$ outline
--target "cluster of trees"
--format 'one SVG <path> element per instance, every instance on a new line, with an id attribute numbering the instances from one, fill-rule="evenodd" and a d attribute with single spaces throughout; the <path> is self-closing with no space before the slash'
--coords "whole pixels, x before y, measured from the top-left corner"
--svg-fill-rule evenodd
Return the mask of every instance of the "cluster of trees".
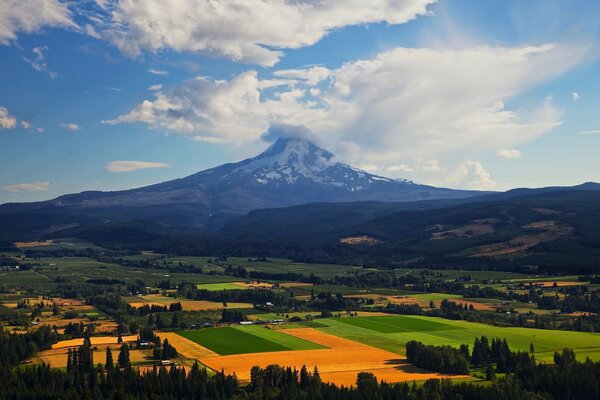
<path id="1" fill-rule="evenodd" d="M 464 348 L 459 350 L 449 346 L 437 346 L 427 345 L 411 339 L 406 345 L 406 357 L 410 363 L 425 369 L 434 371 L 452 374 L 469 374 L 468 349 L 465 355 Z"/>
<path id="2" fill-rule="evenodd" d="M 488 380 L 494 377 L 496 372 L 513 373 L 525 369 L 530 369 L 535 366 L 534 351 L 533 343 L 530 347 L 530 352 L 511 351 L 506 339 L 494 338 L 490 341 L 485 335 L 480 338 L 475 338 L 472 352 L 469 351 L 468 345 L 464 344 L 458 349 L 447 346 L 437 346 L 427 345 L 413 340 L 408 342 L 406 346 L 406 356 L 411 363 L 422 368 L 433 371 L 457 374 L 466 374 L 469 370 L 469 364 L 477 368 L 486 367 Z M 572 351 L 567 355 L 567 359 L 571 355 Z"/>
<path id="3" fill-rule="evenodd" d="M 152 305 L 145 304 L 141 306 L 137 307 L 132 307 L 128 305 L 131 309 L 128 308 L 129 315 L 144 316 L 154 313 L 183 311 L 182 306 L 180 302 L 174 302 L 168 306 L 164 305 L 164 306 L 157 304 L 150 304 Z"/>
<path id="4" fill-rule="evenodd" d="M 226 323 L 238 323 L 246 320 L 246 317 L 244 313 L 239 310 L 235 309 L 230 309 L 224 308 L 222 311 L 221 316 L 221 320 L 219 321 Z"/>
<path id="5" fill-rule="evenodd" d="M 14 365 L 32 356 L 39 351 L 51 348 L 52 344 L 58 340 L 58 334 L 48 326 L 43 326 L 33 332 L 29 332 L 24 334 L 20 334 L 10 333 L 3 330 L 2 326 L 0 326 L 0 365 Z"/>
<path id="6" fill-rule="evenodd" d="M 168 339 L 164 339 L 163 343 L 159 345 L 154 347 L 153 352 L 153 357 L 160 360 L 168 360 L 177 357 L 177 351 L 174 346 L 169 343 Z"/>

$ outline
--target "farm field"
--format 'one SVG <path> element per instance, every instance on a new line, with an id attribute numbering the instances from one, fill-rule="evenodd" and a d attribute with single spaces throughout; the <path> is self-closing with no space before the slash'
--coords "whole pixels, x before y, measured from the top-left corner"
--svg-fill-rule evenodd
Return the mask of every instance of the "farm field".
<path id="1" fill-rule="evenodd" d="M 180 299 L 166 296 L 156 295 L 148 295 L 144 296 L 130 297 L 126 299 L 132 307 L 140 307 L 146 305 L 153 305 L 168 306 L 173 303 L 180 302 L 184 311 L 195 311 L 218 310 L 225 308 L 222 302 L 217 302 L 201 300 L 194 300 Z M 249 303 L 228 302 L 226 308 L 231 309 L 240 309 L 251 308 L 254 306 Z"/>
<path id="2" fill-rule="evenodd" d="M 180 335 L 220 355 L 224 355 L 269 352 L 291 350 L 306 350 L 323 348 L 322 346 L 272 330 L 257 326 L 249 326 L 247 327 L 227 327 L 207 329 L 191 331 L 181 331 Z"/>
<path id="3" fill-rule="evenodd" d="M 117 344 L 118 342 L 118 337 L 114 336 L 95 336 L 90 338 L 92 346 L 98 345 Z M 74 347 L 83 346 L 83 338 L 78 338 L 74 339 L 60 341 L 56 343 L 52 346 L 52 349 L 56 349 Z M 123 342 L 135 342 L 139 336 L 136 335 L 131 335 L 127 336 L 122 336 Z"/>
<path id="4" fill-rule="evenodd" d="M 299 370 L 304 365 L 310 370 L 318 367 L 321 378 L 325 381 L 347 386 L 355 384 L 357 373 L 363 371 L 373 372 L 378 378 L 391 382 L 421 380 L 451 376 L 422 371 L 406 363 L 405 358 L 397 354 L 376 348 L 310 328 L 289 329 L 274 331 L 256 326 L 251 327 L 225 328 L 213 328 L 194 332 L 210 333 L 211 340 L 215 338 L 236 338 L 237 346 L 231 345 L 226 349 L 220 349 L 222 355 L 210 354 L 196 358 L 203 364 L 216 371 L 223 370 L 227 373 L 235 373 L 240 381 L 249 381 L 251 368 L 256 365 L 263 367 L 272 364 L 293 367 Z M 293 343 L 302 343 L 302 346 L 295 346 L 296 350 L 275 350 L 275 346 L 271 346 L 269 351 L 248 353 L 247 350 L 256 348 L 242 335 L 261 335 L 264 339 L 291 347 Z M 188 335 L 182 334 L 194 341 L 202 341 L 207 347 L 214 346 L 216 342 L 209 342 L 206 337 L 199 339 L 199 335 Z M 220 340 L 216 346 L 224 346 Z M 465 376 L 452 376 L 458 378 L 465 378 Z M 182 343 L 179 347 L 187 347 Z"/>
<path id="5" fill-rule="evenodd" d="M 472 346 L 475 338 L 484 335 L 489 339 L 497 337 L 506 338 L 512 350 L 529 351 L 530 344 L 534 344 L 536 359 L 552 363 L 554 351 L 560 351 L 566 347 L 573 348 L 579 360 L 584 360 L 588 356 L 593 360 L 600 360 L 600 334 L 583 332 L 511 327 L 499 327 L 483 324 L 430 317 L 412 316 L 389 316 L 387 317 L 353 317 L 329 319 L 321 319 L 317 322 L 328 326 L 318 330 L 393 352 L 403 355 L 405 343 L 410 340 L 418 340 L 426 344 L 437 345 L 449 345 L 457 347 L 464 343 Z"/>
<path id="6" fill-rule="evenodd" d="M 244 287 L 235 283 L 231 282 L 225 282 L 223 283 L 216 283 L 198 284 L 197 287 L 198 289 L 203 290 L 217 291 L 222 290 L 229 290 L 244 289 Z"/>
<path id="7" fill-rule="evenodd" d="M 67 364 L 68 348 L 64 347 L 62 348 L 52 349 L 43 351 L 38 354 L 37 359 L 48 364 L 53 367 L 58 368 L 65 368 Z M 152 363 L 151 358 L 152 352 L 148 350 L 131 349 L 130 352 L 130 359 L 133 365 L 145 364 Z M 98 349 L 93 351 L 93 359 L 95 364 L 100 363 L 104 363 L 106 358 L 106 346 L 99 346 Z M 113 353 L 113 357 L 116 357 L 119 353 L 119 346 L 110 346 Z"/>

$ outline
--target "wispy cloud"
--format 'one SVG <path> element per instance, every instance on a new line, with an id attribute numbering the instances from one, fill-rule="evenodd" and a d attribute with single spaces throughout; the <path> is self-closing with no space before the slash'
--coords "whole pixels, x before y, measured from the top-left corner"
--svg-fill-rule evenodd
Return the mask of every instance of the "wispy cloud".
<path id="1" fill-rule="evenodd" d="M 107 90 L 119 93 L 122 93 L 123 91 L 122 89 L 115 87 L 109 86 L 105 86 L 104 89 Z"/>
<path id="2" fill-rule="evenodd" d="M 169 72 L 164 70 L 153 68 L 151 68 L 146 71 L 149 73 L 155 75 L 159 75 L 164 76 L 169 75 Z"/>
<path id="3" fill-rule="evenodd" d="M 581 95 L 577 92 L 573 91 L 571 95 L 572 101 L 576 102 L 577 101 L 581 98 Z"/>
<path id="4" fill-rule="evenodd" d="M 160 84 L 155 84 L 150 86 L 149 85 L 148 90 L 153 91 L 158 91 L 162 89 L 162 85 Z"/>
<path id="5" fill-rule="evenodd" d="M 81 126 L 75 123 L 62 123 L 60 124 L 61 128 L 71 131 L 79 131 L 81 128 Z"/>
<path id="6" fill-rule="evenodd" d="M 25 61 L 34 69 L 40 72 L 46 72 L 51 78 L 55 78 L 59 75 L 56 72 L 49 69 L 46 63 L 46 54 L 48 51 L 48 47 L 46 46 L 33 47 L 32 52 L 33 54 L 31 58 L 25 57 L 24 55 L 23 60 Z"/>
<path id="7" fill-rule="evenodd" d="M 522 152 L 517 149 L 513 149 L 501 148 L 497 150 L 496 155 L 497 157 L 507 159 L 518 159 L 522 158 Z"/>
<path id="8" fill-rule="evenodd" d="M 171 166 L 170 164 L 158 162 L 136 161 L 113 161 L 106 164 L 106 169 L 111 172 L 129 172 L 138 170 L 142 169 L 157 168 L 167 168 Z"/>
<path id="9" fill-rule="evenodd" d="M 588 131 L 583 131 L 578 134 L 582 135 L 595 135 L 600 134 L 600 130 L 590 130 Z"/>
<path id="10" fill-rule="evenodd" d="M 49 182 L 33 182 L 29 183 L 22 183 L 9 185 L 2 187 L 7 191 L 15 193 L 20 192 L 34 192 L 45 191 L 49 190 L 52 184 Z"/>

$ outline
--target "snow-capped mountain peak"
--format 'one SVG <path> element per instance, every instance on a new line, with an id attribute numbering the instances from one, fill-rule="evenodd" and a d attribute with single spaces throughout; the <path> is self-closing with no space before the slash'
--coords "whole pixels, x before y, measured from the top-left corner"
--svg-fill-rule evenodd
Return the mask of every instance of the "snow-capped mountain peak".
<path id="1" fill-rule="evenodd" d="M 227 179 L 234 175 L 244 175 L 260 184 L 267 185 L 287 185 L 294 184 L 300 181 L 310 181 L 321 184 L 345 189 L 352 192 L 366 189 L 371 184 L 377 182 L 395 182 L 392 179 L 376 176 L 342 163 L 330 152 L 309 141 L 298 138 L 279 138 L 268 148 L 262 153 L 256 157 L 243 161 L 227 175 Z"/>

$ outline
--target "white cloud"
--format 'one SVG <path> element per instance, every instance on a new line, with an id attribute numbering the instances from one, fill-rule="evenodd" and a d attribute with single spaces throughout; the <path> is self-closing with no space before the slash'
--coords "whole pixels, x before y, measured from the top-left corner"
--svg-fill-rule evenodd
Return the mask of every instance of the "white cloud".
<path id="1" fill-rule="evenodd" d="M 81 128 L 81 126 L 75 123 L 62 123 L 60 124 L 61 128 L 71 131 L 79 131 Z"/>
<path id="2" fill-rule="evenodd" d="M 388 166 L 386 169 L 391 172 L 413 172 L 414 170 L 412 167 L 406 164 L 402 163 L 402 164 Z"/>
<path id="3" fill-rule="evenodd" d="M 16 193 L 17 192 L 27 191 L 32 192 L 45 191 L 49 190 L 51 186 L 51 182 L 33 182 L 31 183 L 22 183 L 4 186 L 3 188 L 7 191 Z"/>
<path id="4" fill-rule="evenodd" d="M 572 101 L 576 102 L 577 101 L 581 98 L 580 94 L 577 92 L 572 92 L 571 96 L 572 100 Z"/>
<path id="5" fill-rule="evenodd" d="M 29 129 L 31 127 L 31 123 L 27 121 L 23 121 L 25 120 L 21 121 L 20 122 L 21 127 L 25 129 Z"/>
<path id="6" fill-rule="evenodd" d="M 0 44 L 7 45 L 16 40 L 19 33 L 35 33 L 45 27 L 54 27 L 77 28 L 77 24 L 72 20 L 72 16 L 67 2 L 56 0 L 4 0 L 0 2 Z"/>
<path id="7" fill-rule="evenodd" d="M 156 162 L 138 161 L 113 161 L 106 164 L 106 169 L 111 172 L 129 172 L 138 170 L 142 169 L 155 168 L 165 168 L 170 167 L 170 164 Z"/>
<path id="8" fill-rule="evenodd" d="M 9 111 L 5 108 L 1 106 L 0 107 L 0 129 L 14 129 L 17 123 L 17 119 L 9 113 Z"/>
<path id="9" fill-rule="evenodd" d="M 522 158 L 522 152 L 517 149 L 513 149 L 501 148 L 497 150 L 496 155 L 497 157 L 507 159 L 518 159 Z"/>
<path id="10" fill-rule="evenodd" d="M 465 161 L 458 165 L 458 166 L 446 180 L 449 185 L 456 187 L 462 187 L 474 190 L 493 190 L 496 186 L 496 182 L 492 180 L 490 174 L 485 169 L 481 163 L 476 161 Z"/>
<path id="11" fill-rule="evenodd" d="M 149 85 L 148 90 L 153 91 L 158 91 L 162 89 L 162 85 L 160 84 L 155 84 L 150 86 Z"/>
<path id="12" fill-rule="evenodd" d="M 442 167 L 439 161 L 437 160 L 431 160 L 425 164 L 421 167 L 422 171 L 428 172 L 432 172 L 436 173 L 442 171 Z"/>
<path id="13" fill-rule="evenodd" d="M 312 127 L 332 127 L 336 124 L 328 116 L 328 111 L 316 104 L 303 100 L 305 89 L 297 89 L 289 85 L 277 90 L 272 99 L 261 99 L 261 91 L 265 86 L 263 81 L 259 80 L 256 71 L 248 71 L 237 76 L 230 81 L 212 80 L 205 77 L 200 77 L 184 82 L 172 92 L 167 94 L 161 92 L 155 93 L 153 100 L 145 100 L 129 113 L 103 123 L 112 124 L 134 122 L 143 122 L 154 128 L 164 129 L 186 135 L 193 139 L 211 142 L 222 142 L 241 143 L 251 140 L 256 140 L 268 129 L 270 125 L 279 121 L 292 125 L 308 125 Z M 273 85 L 265 85 L 271 89 Z"/>
<path id="14" fill-rule="evenodd" d="M 593 135 L 600 134 L 600 130 L 589 130 L 587 131 L 583 131 L 578 134 L 582 135 Z"/>
<path id="15" fill-rule="evenodd" d="M 333 30 L 347 26 L 383 22 L 390 24 L 402 24 L 427 13 L 427 7 L 436 0 L 373 0 L 369 1 L 355 0 L 341 2 L 337 0 L 282 0 L 249 2 L 236 0 L 223 0 L 216 2 L 204 0 L 192 0 L 173 3 L 160 0 L 129 0 L 111 3 L 111 11 L 104 17 L 103 34 L 125 54 L 137 55 L 144 51 L 156 52 L 165 49 L 207 53 L 211 53 L 237 61 L 269 66 L 278 62 L 283 49 L 294 49 L 312 45 Z"/>
<path id="16" fill-rule="evenodd" d="M 59 75 L 57 73 L 49 69 L 46 63 L 46 53 L 48 50 L 48 46 L 40 46 L 32 48 L 32 52 L 33 54 L 31 58 L 25 57 L 24 55 L 23 60 L 25 61 L 34 69 L 38 71 L 48 73 L 51 78 L 55 78 Z"/>
<path id="17" fill-rule="evenodd" d="M 43 128 L 38 127 L 37 129 L 36 127 L 36 132 L 41 133 L 45 132 L 45 129 Z"/>
<path id="18" fill-rule="evenodd" d="M 331 72 L 329 69 L 321 66 L 316 66 L 305 69 L 292 69 L 275 71 L 274 76 L 291 79 L 296 79 L 306 81 L 307 85 L 313 86 L 326 79 L 330 76 Z"/>
<path id="19" fill-rule="evenodd" d="M 151 74 L 156 75 L 164 76 L 169 75 L 169 72 L 164 70 L 153 68 L 151 68 L 146 71 Z"/>
<path id="20" fill-rule="evenodd" d="M 338 153 L 349 161 L 358 164 L 377 165 L 379 169 L 394 172 L 409 172 L 389 169 L 401 160 L 415 165 L 411 179 L 429 178 L 436 168 L 423 160 L 437 160 L 439 169 L 449 173 L 457 165 L 481 151 L 501 148 L 512 149 L 546 133 L 561 124 L 560 113 L 548 98 L 519 109 L 511 109 L 504 104 L 520 94 L 567 71 L 582 60 L 587 49 L 569 45 L 548 44 L 539 46 L 510 48 L 485 46 L 454 50 L 442 50 L 426 48 L 398 48 L 379 54 L 372 59 L 350 62 L 337 69 L 314 72 L 314 67 L 298 70 L 286 70 L 273 72 L 278 79 L 261 79 L 256 71 L 246 71 L 226 81 L 200 77 L 183 82 L 172 91 L 155 93 L 154 98 L 145 100 L 128 113 L 104 122 L 109 124 L 143 122 L 151 127 L 185 135 L 193 139 L 215 142 L 242 143 L 255 140 L 274 123 L 304 125 L 324 139 L 336 140 Z M 310 92 L 317 83 L 320 90 Z"/>

